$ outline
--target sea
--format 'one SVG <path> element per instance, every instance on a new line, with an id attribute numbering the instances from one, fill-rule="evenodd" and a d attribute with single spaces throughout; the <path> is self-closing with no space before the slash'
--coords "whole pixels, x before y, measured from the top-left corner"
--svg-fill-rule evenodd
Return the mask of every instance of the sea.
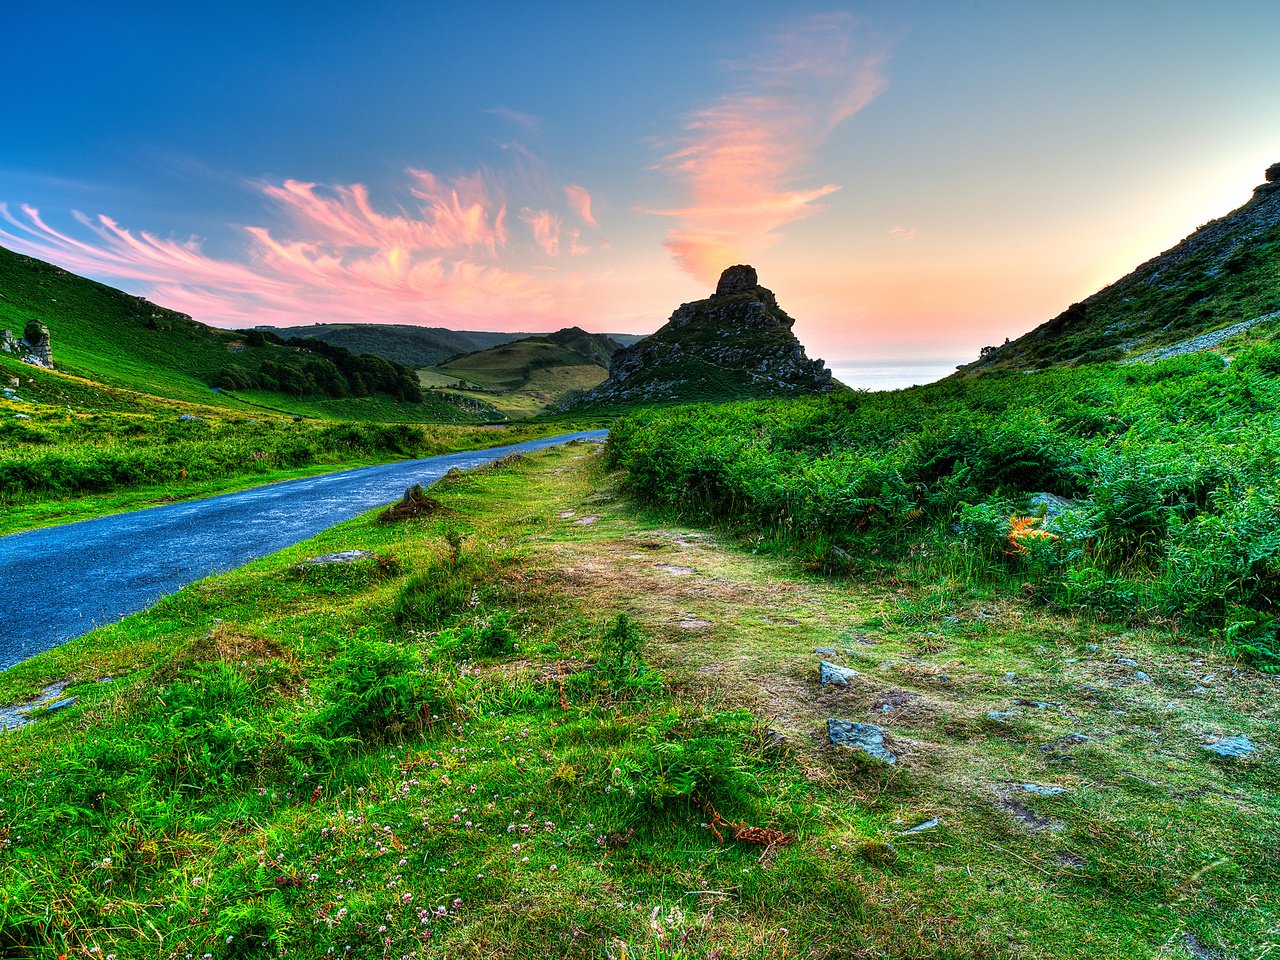
<path id="1" fill-rule="evenodd" d="M 828 364 L 835 379 L 852 388 L 873 392 L 888 391 L 932 383 L 953 373 L 958 365 L 969 362 L 971 357 L 963 358 L 895 359 L 852 361 L 833 361 Z"/>

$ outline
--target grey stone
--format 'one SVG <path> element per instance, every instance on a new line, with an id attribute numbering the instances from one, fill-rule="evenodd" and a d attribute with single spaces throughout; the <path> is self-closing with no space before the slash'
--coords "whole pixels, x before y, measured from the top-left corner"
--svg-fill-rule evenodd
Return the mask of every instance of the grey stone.
<path id="1" fill-rule="evenodd" d="M 877 726 L 831 718 L 828 721 L 828 735 L 831 743 L 838 747 L 845 747 L 862 752 L 875 759 L 888 764 L 896 764 L 897 756 L 884 745 L 885 730 Z"/>
<path id="2" fill-rule="evenodd" d="M 1115 662 L 1117 665 L 1133 667 L 1138 666 L 1137 661 L 1130 658 L 1118 658 Z"/>
<path id="3" fill-rule="evenodd" d="M 78 701 L 79 697 L 71 696 L 60 700 L 46 707 L 46 713 L 52 713 L 57 712 L 67 708 L 73 705 Z"/>
<path id="4" fill-rule="evenodd" d="M 1204 745 L 1203 749 L 1222 757 L 1236 759 L 1241 758 L 1254 751 L 1256 747 L 1245 734 L 1239 734 L 1234 736 L 1222 738 L 1215 743 Z"/>
<path id="5" fill-rule="evenodd" d="M 1065 788 L 1052 785 L 1042 785 L 1031 783 L 1020 783 L 1017 787 L 1025 792 L 1041 796 L 1056 796 L 1068 792 Z"/>
<path id="6" fill-rule="evenodd" d="M 374 558 L 374 553 L 362 550 L 351 550 L 317 556 L 303 561 L 298 566 L 318 566 L 354 563 L 363 560 Z"/>
<path id="7" fill-rule="evenodd" d="M 1076 501 L 1046 492 L 1040 492 L 1029 495 L 1028 502 L 1032 511 L 1039 514 L 1042 509 L 1045 520 L 1055 520 L 1063 516 L 1079 510 L 1080 506 Z"/>
<path id="8" fill-rule="evenodd" d="M 934 818 L 923 822 L 905 830 L 900 831 L 899 835 L 906 835 L 918 833 L 937 828 L 941 825 L 941 820 Z"/>
<path id="9" fill-rule="evenodd" d="M 1014 709 L 1009 711 L 997 711 L 993 710 L 987 712 L 987 718 L 996 721 L 1004 721 L 1022 715 L 1022 711 Z"/>
<path id="10" fill-rule="evenodd" d="M 815 653 L 821 655 L 837 655 L 840 653 L 836 648 L 830 647 L 815 648 Z"/>
<path id="11" fill-rule="evenodd" d="M 1133 673 L 1133 678 L 1139 682 L 1144 683 L 1149 683 L 1153 682 L 1151 676 L 1140 670 Z"/>
<path id="12" fill-rule="evenodd" d="M 847 686 L 849 680 L 859 676 L 857 671 L 822 660 L 820 664 L 820 683 L 823 687 L 831 683 L 840 686 Z"/>

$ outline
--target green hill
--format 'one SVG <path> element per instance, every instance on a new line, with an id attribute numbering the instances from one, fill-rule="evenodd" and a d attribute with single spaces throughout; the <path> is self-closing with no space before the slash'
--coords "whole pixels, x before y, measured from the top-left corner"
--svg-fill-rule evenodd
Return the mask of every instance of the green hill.
<path id="1" fill-rule="evenodd" d="M 532 335 L 525 333 L 506 333 L 471 331 L 456 331 L 440 327 L 422 327 L 410 325 L 365 323 L 333 323 L 284 328 L 265 326 L 258 328 L 288 339 L 300 337 L 313 338 L 345 348 L 356 354 L 370 353 L 415 368 L 431 366 L 458 355 L 484 349 Z"/>
<path id="2" fill-rule="evenodd" d="M 49 328 L 56 369 L 102 383 L 170 399 L 232 407 L 248 402 L 289 413 L 361 419 L 432 421 L 478 420 L 494 416 L 494 411 L 432 395 L 425 398 L 414 374 L 404 366 L 373 355 L 358 356 L 345 349 L 314 340 L 285 344 L 268 331 L 220 331 L 179 313 L 54 266 L 0 247 L 0 327 L 20 336 L 30 320 L 39 320 Z"/>
<path id="3" fill-rule="evenodd" d="M 286 328 L 263 326 L 256 329 L 276 334 L 284 339 L 302 337 L 313 338 L 348 349 L 357 354 L 370 353 L 415 368 L 433 367 L 455 357 L 523 339 L 547 340 L 565 333 L 545 334 L 476 331 L 460 331 L 439 327 L 421 327 L 407 324 L 335 323 Z M 628 334 L 588 335 L 576 327 L 571 329 L 586 337 L 605 337 L 615 342 L 614 347 L 629 345 L 641 339 L 642 335 Z M 606 355 L 602 363 L 609 363 Z"/>
<path id="4" fill-rule="evenodd" d="M 506 413 L 516 416 L 534 415 L 572 398 L 596 386 L 606 378 L 610 358 L 621 346 L 608 335 L 588 333 L 577 327 L 570 327 L 548 334 L 537 335 L 454 357 L 434 367 L 420 371 L 419 375 L 424 386 L 442 388 L 461 395 L 488 399 Z"/>
<path id="5" fill-rule="evenodd" d="M 984 348 L 979 359 L 961 369 L 963 374 L 1135 358 L 1170 356 L 1218 345 L 1249 330 L 1252 337 L 1273 338 L 1280 318 L 1280 166 L 1277 162 L 1266 171 L 1266 180 L 1242 207 L 1199 228 L 1173 248 L 1144 263 L 1128 275 L 1020 337 L 1001 346 Z"/>

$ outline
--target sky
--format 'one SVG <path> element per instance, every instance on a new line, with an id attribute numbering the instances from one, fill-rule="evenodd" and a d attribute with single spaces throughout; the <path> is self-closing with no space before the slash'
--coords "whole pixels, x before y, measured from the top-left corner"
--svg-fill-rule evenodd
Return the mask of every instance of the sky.
<path id="1" fill-rule="evenodd" d="M 1280 152 L 1280 5 L 1271 0 L 1062 2 L 961 0 L 518 3 L 381 2 L 47 3 L 5 11 L 9 89 L 0 106 L 0 243 L 224 327 L 359 321 L 534 332 L 575 324 L 596 332 L 655 331 L 679 304 L 709 295 L 723 266 L 751 262 L 791 316 L 810 354 L 833 362 L 882 358 L 969 358 L 1048 319 L 1247 199 Z"/>

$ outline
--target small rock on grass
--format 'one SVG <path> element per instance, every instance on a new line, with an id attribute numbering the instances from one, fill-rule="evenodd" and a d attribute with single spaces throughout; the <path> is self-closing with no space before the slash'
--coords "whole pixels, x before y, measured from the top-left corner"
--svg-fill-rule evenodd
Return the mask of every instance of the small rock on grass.
<path id="1" fill-rule="evenodd" d="M 1223 738 L 1214 743 L 1204 745 L 1203 749 L 1225 758 L 1238 759 L 1243 757 L 1254 751 L 1256 747 L 1245 734 L 1239 734 L 1235 736 Z"/>
<path id="2" fill-rule="evenodd" d="M 845 747 L 862 752 L 875 759 L 888 764 L 896 764 L 897 756 L 884 745 L 885 730 L 877 726 L 831 718 L 828 721 L 828 735 L 832 745 Z"/>
<path id="3" fill-rule="evenodd" d="M 941 823 L 940 819 L 934 818 L 923 822 L 905 830 L 899 832 L 899 835 L 906 835 L 919 833 L 939 827 Z"/>
<path id="4" fill-rule="evenodd" d="M 360 550 L 347 551 L 322 555 L 307 559 L 301 562 L 300 566 L 317 566 L 339 564 L 348 564 L 367 559 L 374 559 L 374 554 L 368 551 Z"/>
<path id="5" fill-rule="evenodd" d="M 834 684 L 838 686 L 847 686 L 849 680 L 859 676 L 858 672 L 849 668 L 842 667 L 824 660 L 820 664 L 820 684 L 825 687 L 829 684 Z"/>
<path id="6" fill-rule="evenodd" d="M 1055 785 L 1043 785 L 1031 783 L 1022 783 L 1017 785 L 1022 791 L 1034 794 L 1040 796 L 1056 796 L 1068 792 L 1066 789 Z"/>
<path id="7" fill-rule="evenodd" d="M 1022 710 L 1013 709 L 1008 711 L 1000 711 L 992 710 L 987 712 L 987 718 L 996 721 L 1004 721 L 1022 715 Z"/>

